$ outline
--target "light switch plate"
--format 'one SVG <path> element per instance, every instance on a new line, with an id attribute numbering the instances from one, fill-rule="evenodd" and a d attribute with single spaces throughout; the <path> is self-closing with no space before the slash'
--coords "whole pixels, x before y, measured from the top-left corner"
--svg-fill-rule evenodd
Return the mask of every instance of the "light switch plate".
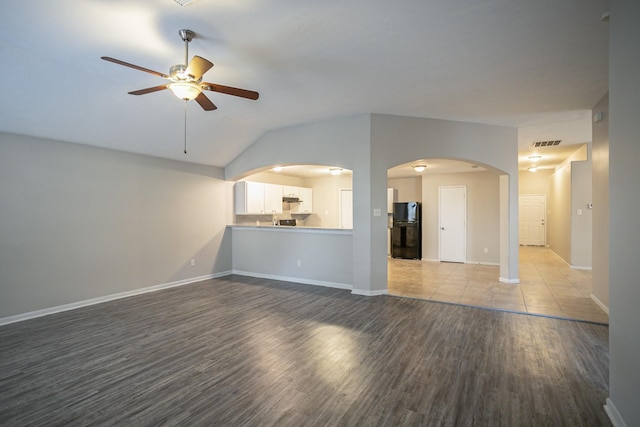
<path id="1" fill-rule="evenodd" d="M 373 216 L 376 217 L 380 217 L 381 215 L 381 209 L 379 208 L 374 208 L 373 211 Z"/>

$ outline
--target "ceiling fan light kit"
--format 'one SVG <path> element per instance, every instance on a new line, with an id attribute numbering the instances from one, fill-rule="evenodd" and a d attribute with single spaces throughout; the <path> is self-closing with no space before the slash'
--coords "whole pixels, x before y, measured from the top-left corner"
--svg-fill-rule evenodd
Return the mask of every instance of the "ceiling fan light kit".
<path id="1" fill-rule="evenodd" d="M 258 92 L 206 82 L 202 82 L 203 75 L 213 67 L 213 63 L 204 58 L 196 55 L 189 62 L 188 57 L 188 45 L 196 35 L 192 30 L 182 29 L 177 32 L 185 44 L 185 55 L 184 64 L 171 65 L 168 75 L 110 57 L 103 56 L 101 59 L 151 74 L 170 81 L 170 83 L 129 92 L 132 95 L 142 95 L 167 89 L 171 90 L 176 97 L 186 102 L 195 100 L 204 111 L 211 111 L 217 109 L 216 105 L 204 94 L 203 90 L 221 93 L 253 100 L 257 100 L 259 96 Z M 185 131 L 185 154 L 186 152 L 186 129 Z M 186 109 L 185 111 L 185 127 L 186 125 Z"/>
<path id="2" fill-rule="evenodd" d="M 169 89 L 173 92 L 176 97 L 185 101 L 190 101 L 196 98 L 202 91 L 201 87 L 196 84 L 188 82 L 177 82 L 169 84 Z"/>

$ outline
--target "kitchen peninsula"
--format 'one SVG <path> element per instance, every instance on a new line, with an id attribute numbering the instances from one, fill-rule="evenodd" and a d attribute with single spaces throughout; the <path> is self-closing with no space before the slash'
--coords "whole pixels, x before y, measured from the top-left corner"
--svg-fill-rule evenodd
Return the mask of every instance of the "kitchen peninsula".
<path id="1" fill-rule="evenodd" d="M 321 216 L 314 212 L 315 201 L 313 188 L 281 185 L 249 181 L 243 181 L 235 183 L 235 224 L 228 226 L 232 238 L 233 268 L 234 274 L 347 289 L 353 289 L 353 234 L 352 229 L 319 226 L 322 222 Z M 321 213 L 328 213 L 335 208 L 327 206 Z"/>

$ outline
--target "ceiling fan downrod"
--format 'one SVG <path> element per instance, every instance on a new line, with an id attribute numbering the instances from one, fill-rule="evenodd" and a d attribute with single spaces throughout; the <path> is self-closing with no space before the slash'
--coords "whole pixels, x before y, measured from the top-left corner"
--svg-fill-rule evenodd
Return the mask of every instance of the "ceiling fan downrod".
<path id="1" fill-rule="evenodd" d="M 189 62 L 188 51 L 188 46 L 189 42 L 191 42 L 195 35 L 196 34 L 192 31 L 187 29 L 182 29 L 178 32 L 181 38 L 185 43 L 185 58 L 184 62 L 185 68 Z"/>
<path id="2" fill-rule="evenodd" d="M 188 100 L 184 100 L 184 154 L 187 154 L 187 104 Z"/>

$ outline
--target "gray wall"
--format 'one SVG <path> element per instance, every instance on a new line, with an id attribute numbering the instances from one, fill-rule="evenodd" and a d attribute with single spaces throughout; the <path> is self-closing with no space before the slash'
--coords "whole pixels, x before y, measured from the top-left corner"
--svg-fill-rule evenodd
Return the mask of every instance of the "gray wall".
<path id="1" fill-rule="evenodd" d="M 431 119 L 366 114 L 358 116 L 323 121 L 271 131 L 239 156 L 224 169 L 227 179 L 237 179 L 250 174 L 254 170 L 277 164 L 330 164 L 353 170 L 354 221 L 353 236 L 354 292 L 372 295 L 387 293 L 387 217 L 384 213 L 387 205 L 387 169 L 418 158 L 448 158 L 470 160 L 510 176 L 506 183 L 507 191 L 499 193 L 508 197 L 505 209 L 500 209 L 501 233 L 501 259 L 500 280 L 518 281 L 518 213 L 517 180 L 517 129 L 511 128 Z M 380 217 L 373 214 L 378 208 L 381 212 Z"/>
<path id="2" fill-rule="evenodd" d="M 26 313 L 81 301 L 231 270 L 230 236 L 225 233 L 225 226 L 232 216 L 227 201 L 231 199 L 231 184 L 221 180 L 222 171 L 218 169 L 50 140 L 6 134 L 0 134 L 0 286 L 0 318 Z M 191 258 L 196 259 L 196 267 L 189 266 Z"/>
<path id="3" fill-rule="evenodd" d="M 637 401 L 640 394 L 640 284 L 640 247 L 638 214 L 640 208 L 640 6 L 638 0 L 611 0 L 610 48 L 610 120 L 609 124 L 610 192 L 610 267 L 609 271 L 610 295 L 610 401 L 607 406 L 615 407 L 628 426 L 640 425 L 640 406 Z"/>
<path id="4" fill-rule="evenodd" d="M 468 160 L 474 163 L 483 165 L 495 172 L 503 174 L 510 179 L 503 179 L 506 190 L 500 192 L 500 197 L 505 197 L 506 204 L 499 214 L 500 228 L 500 281 L 518 281 L 518 176 L 517 153 L 517 130 L 513 128 L 431 119 L 373 114 L 372 119 L 371 144 L 372 148 L 372 164 L 371 187 L 376 190 L 372 195 L 373 206 L 384 206 L 386 199 L 386 171 L 391 167 L 421 158 L 438 158 Z M 382 228 L 377 227 L 371 231 L 375 241 L 386 242 L 386 217 Z M 383 277 L 386 283 L 386 263 L 376 262 L 373 277 Z M 380 248 L 384 250 L 385 246 L 381 243 Z"/>
<path id="5" fill-rule="evenodd" d="M 592 228 L 593 210 L 587 206 L 592 203 L 592 170 L 591 159 L 586 161 L 573 162 L 572 166 L 571 185 L 571 263 L 572 268 L 581 268 L 590 269 L 592 266 Z M 582 215 L 577 214 L 580 210 Z"/>
<path id="6" fill-rule="evenodd" d="M 562 165 L 558 167 L 554 173 L 550 178 L 549 195 L 547 207 L 548 212 L 547 219 L 547 241 L 550 248 L 570 265 L 571 261 L 571 161 L 565 161 Z"/>
<path id="7" fill-rule="evenodd" d="M 439 216 L 439 186 L 466 185 L 467 209 L 466 259 L 468 263 L 499 264 L 500 260 L 500 228 L 500 210 L 499 175 L 491 172 L 474 172 L 431 175 L 424 175 L 422 187 L 423 213 L 423 259 L 439 260 L 438 238 Z M 488 248 L 488 254 L 483 251 L 484 247 Z"/>
<path id="8" fill-rule="evenodd" d="M 353 187 L 353 261 L 354 265 L 353 282 L 354 289 L 363 293 L 376 294 L 376 290 L 386 290 L 386 274 L 383 281 L 375 286 L 371 276 L 371 251 L 376 249 L 375 245 L 379 245 L 382 251 L 382 259 L 386 259 L 386 233 L 383 241 L 372 244 L 371 230 L 372 218 L 371 214 L 372 210 L 370 174 L 371 157 L 370 142 L 370 114 L 354 116 L 317 122 L 269 131 L 228 165 L 225 169 L 226 179 L 237 179 L 250 174 L 252 171 L 277 164 L 306 164 L 333 165 L 353 171 L 352 183 Z M 384 188 L 385 200 L 381 208 L 386 208 L 386 178 Z M 386 232 L 386 215 L 382 226 Z"/>
<path id="9" fill-rule="evenodd" d="M 345 231 L 261 228 L 255 227 L 234 227 L 232 232 L 233 252 L 233 273 L 284 280 L 324 285 L 348 289 L 353 288 L 353 267 L 352 234 L 350 230 Z"/>
<path id="10" fill-rule="evenodd" d="M 557 167 L 555 172 L 550 178 L 548 205 L 547 230 L 548 243 L 552 250 L 572 266 L 578 268 L 591 268 L 592 228 L 592 210 L 587 208 L 587 204 L 592 202 L 591 180 L 592 170 L 590 160 L 588 156 L 588 146 L 585 144 L 568 158 L 563 164 Z M 582 215 L 577 214 L 578 209 L 582 210 Z"/>
<path id="11" fill-rule="evenodd" d="M 607 94 L 593 109 L 594 113 L 601 112 L 605 115 L 603 120 L 593 124 L 592 158 L 593 174 L 592 182 L 593 202 L 593 217 L 592 246 L 593 250 L 592 263 L 592 278 L 593 284 L 592 295 L 609 308 L 609 227 L 604 225 L 609 225 L 609 100 Z"/>

